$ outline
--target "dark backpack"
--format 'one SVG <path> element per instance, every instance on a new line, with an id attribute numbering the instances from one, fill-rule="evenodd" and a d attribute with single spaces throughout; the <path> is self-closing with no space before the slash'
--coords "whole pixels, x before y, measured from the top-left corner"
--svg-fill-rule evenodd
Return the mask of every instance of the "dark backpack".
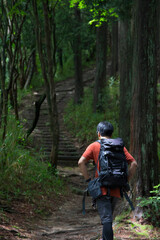
<path id="1" fill-rule="evenodd" d="M 121 138 L 118 138 L 114 139 L 102 139 L 97 141 L 101 144 L 101 146 L 97 165 L 99 161 L 99 172 L 97 168 L 95 169 L 97 169 L 100 185 L 108 188 L 109 189 L 119 188 L 122 189 L 122 188 L 128 191 L 128 166 L 125 155 L 123 150 L 124 146 L 123 140 Z"/>
<path id="2" fill-rule="evenodd" d="M 88 191 L 91 196 L 92 196 L 94 202 L 97 198 L 98 198 L 102 196 L 101 187 L 106 187 L 107 189 L 107 194 L 110 195 L 110 189 L 119 188 L 120 188 L 121 196 L 125 196 L 126 200 L 128 201 L 130 205 L 132 210 L 134 210 L 133 204 L 127 194 L 127 193 L 130 189 L 128 182 L 128 164 L 123 150 L 124 146 L 123 140 L 121 138 L 111 139 L 107 139 L 105 138 L 97 141 L 101 144 L 100 152 L 96 166 L 96 170 L 98 174 L 98 177 L 91 180 L 88 184 L 88 188 L 85 190 L 83 200 L 83 212 L 85 215 L 85 197 Z M 98 162 L 99 164 L 99 171 L 98 168 Z"/>

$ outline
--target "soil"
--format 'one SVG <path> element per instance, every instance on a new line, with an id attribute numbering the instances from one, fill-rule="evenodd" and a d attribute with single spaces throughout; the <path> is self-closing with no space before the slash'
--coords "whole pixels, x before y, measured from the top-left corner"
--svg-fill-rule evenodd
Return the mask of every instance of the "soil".
<path id="1" fill-rule="evenodd" d="M 71 167 L 58 166 L 59 174 L 65 181 L 68 186 L 68 192 L 56 199 L 52 195 L 48 200 L 48 208 L 45 215 L 43 214 L 37 214 L 35 210 L 35 206 L 30 203 L 23 201 L 16 201 L 4 206 L 2 202 L 0 204 L 1 209 L 0 222 L 0 239 L 7 240 L 18 240 L 22 239 L 31 240 L 96 240 L 101 239 L 102 226 L 96 209 L 95 211 L 92 206 L 92 200 L 88 195 L 86 198 L 86 214 L 83 216 L 82 209 L 83 192 L 86 187 L 84 180 L 77 166 Z M 140 239 L 160 239 L 160 234 L 159 229 L 150 230 L 149 236 L 137 234 L 142 231 L 135 223 L 142 224 L 139 222 L 130 215 L 127 218 L 113 224 L 115 240 Z M 63 102 L 60 100 L 59 109 L 59 114 L 63 115 L 64 109 L 64 102 L 66 102 L 72 97 L 74 92 L 73 83 L 73 78 L 62 83 L 57 83 L 58 94 L 63 93 Z M 86 72 L 84 76 L 85 82 L 87 85 L 93 79 L 94 71 L 93 70 Z M 94 171 L 92 165 L 89 166 L 90 171 Z M 68 93 L 64 93 L 63 89 L 68 89 Z M 60 95 L 58 99 L 62 99 Z"/>
<path id="2" fill-rule="evenodd" d="M 46 210 L 50 210 L 44 215 L 37 215 L 34 208 L 31 204 L 20 201 L 18 202 L 12 202 L 11 207 L 6 210 L 1 216 L 0 233 L 0 239 L 9 240 L 18 240 L 22 239 L 31 240 L 97 240 L 101 239 L 102 226 L 97 211 L 92 206 L 92 200 L 88 195 L 86 198 L 86 214 L 83 216 L 82 209 L 82 201 L 83 197 L 82 193 L 85 188 L 84 180 L 77 167 L 70 168 L 66 167 L 59 167 L 60 174 L 66 181 L 68 185 L 68 193 L 58 199 L 50 198 L 48 203 L 50 207 Z M 114 221 L 113 226 L 115 240 L 125 240 L 129 239 L 134 240 L 138 240 L 160 239 L 160 229 L 153 229 L 147 230 L 148 237 L 141 228 L 145 222 L 140 222 L 133 218 L 132 214 L 119 221 Z M 90 166 L 91 172 L 93 168 Z"/>

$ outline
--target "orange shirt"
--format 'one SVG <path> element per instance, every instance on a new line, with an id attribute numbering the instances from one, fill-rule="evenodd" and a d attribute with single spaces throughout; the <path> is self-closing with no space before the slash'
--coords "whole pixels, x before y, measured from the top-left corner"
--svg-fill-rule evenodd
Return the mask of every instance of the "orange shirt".
<path id="1" fill-rule="evenodd" d="M 100 150 L 100 144 L 99 142 L 95 142 L 91 144 L 90 144 L 85 151 L 82 156 L 86 158 L 87 161 L 92 160 L 94 160 L 97 165 L 97 163 L 98 159 Z M 124 151 L 126 158 L 126 159 L 128 163 L 129 164 L 134 161 L 136 160 L 132 157 L 132 156 L 127 150 L 124 146 Z M 111 189 L 110 191 L 110 195 L 116 197 L 120 197 L 120 189 L 118 188 L 114 189 Z M 105 195 L 107 194 L 107 189 L 104 187 L 102 187 L 101 190 L 102 190 L 102 194 Z M 98 177 L 98 174 L 96 170 L 96 175 L 94 176 Z M 97 167 L 99 171 L 99 161 L 98 163 L 98 166 Z"/>

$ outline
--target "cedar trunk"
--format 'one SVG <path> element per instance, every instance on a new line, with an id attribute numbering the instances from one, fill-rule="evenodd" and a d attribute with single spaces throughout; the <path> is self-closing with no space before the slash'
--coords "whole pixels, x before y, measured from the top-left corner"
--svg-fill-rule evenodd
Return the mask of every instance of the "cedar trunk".
<path id="1" fill-rule="evenodd" d="M 157 145 L 157 98 L 156 100 L 157 92 L 157 70 L 156 47 L 156 34 L 157 30 L 156 25 L 156 1 L 152 1 L 154 3 L 152 6 L 150 0 L 135 0 L 134 40 L 133 61 L 132 81 L 133 79 L 132 96 L 131 121 L 131 151 L 138 163 L 137 175 L 137 179 L 136 190 L 138 195 L 143 196 L 147 196 L 154 185 L 158 184 L 158 168 Z"/>
<path id="2" fill-rule="evenodd" d="M 93 107 L 93 111 L 96 112 L 97 110 L 102 111 L 103 111 L 102 106 L 102 95 L 106 81 L 106 71 L 107 53 L 107 23 L 105 22 L 103 22 L 101 26 L 96 28 L 96 70 L 95 77 L 94 94 Z"/>
<path id="3" fill-rule="evenodd" d="M 131 84 L 132 54 L 132 45 L 131 41 L 130 24 L 128 20 L 124 20 L 119 22 L 119 57 L 120 55 L 119 62 L 120 83 L 120 105 L 119 126 L 119 134 L 123 139 L 127 148 L 129 147 L 130 135 L 130 118 L 131 98 Z"/>
<path id="4" fill-rule="evenodd" d="M 111 76 L 116 76 L 118 69 L 118 21 L 114 22 L 112 24 L 112 44 L 111 49 L 112 53 L 111 66 Z"/>
<path id="5" fill-rule="evenodd" d="M 74 38 L 73 47 L 74 56 L 75 74 L 75 92 L 74 101 L 76 104 L 81 103 L 81 102 L 83 95 L 83 84 L 82 67 L 81 50 L 81 34 L 79 30 L 80 28 L 79 26 L 81 22 L 81 16 L 80 11 L 77 6 L 75 9 L 75 19 L 78 31 L 76 33 Z"/>

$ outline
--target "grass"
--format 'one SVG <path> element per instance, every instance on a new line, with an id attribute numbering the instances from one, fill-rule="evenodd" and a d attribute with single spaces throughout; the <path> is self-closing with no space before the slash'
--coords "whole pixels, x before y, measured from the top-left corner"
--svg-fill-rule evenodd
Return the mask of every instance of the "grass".
<path id="1" fill-rule="evenodd" d="M 143 223 L 143 225 L 139 222 L 134 219 L 131 218 L 130 212 L 123 212 L 123 213 L 115 218 L 115 224 L 114 229 L 115 235 L 120 232 L 126 232 L 127 235 L 130 236 L 131 239 L 159 239 L 160 233 L 160 229 L 156 228 L 153 227 L 153 226 L 146 223 Z"/>
<path id="2" fill-rule="evenodd" d="M 35 204 L 39 204 L 39 201 L 43 201 L 53 193 L 55 197 L 61 194 L 65 194 L 65 185 L 63 181 L 59 178 L 57 174 L 53 175 L 51 171 L 48 171 L 49 163 L 41 161 L 43 157 L 42 153 L 38 152 L 36 153 L 32 147 L 32 143 L 30 141 L 26 142 L 24 138 L 24 134 L 23 127 L 13 119 L 15 118 L 10 114 L 8 122 L 7 136 L 4 142 L 0 142 L 0 180 L 2 184 L 0 186 L 0 200 L 5 201 L 11 202 L 13 200 L 21 200 L 25 199 L 27 201 Z M 2 139 L 1 134 L 0 139 Z"/>

